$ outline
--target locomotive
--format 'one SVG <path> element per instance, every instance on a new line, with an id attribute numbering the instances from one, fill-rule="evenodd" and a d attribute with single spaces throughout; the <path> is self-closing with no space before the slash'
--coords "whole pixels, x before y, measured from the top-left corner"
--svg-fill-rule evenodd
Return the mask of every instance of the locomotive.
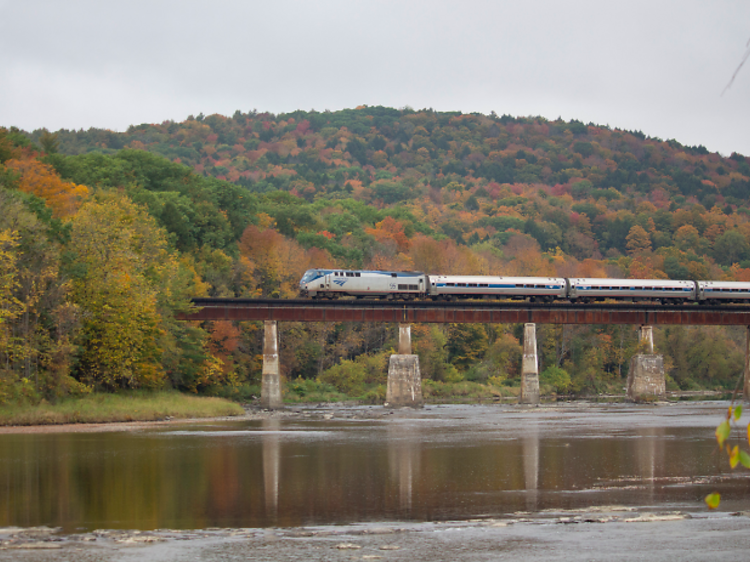
<path id="1" fill-rule="evenodd" d="M 334 299 L 345 297 L 397 300 L 429 299 L 450 301 L 460 299 L 497 299 L 526 300 L 530 302 L 564 302 L 585 303 L 615 299 L 633 302 L 659 302 L 663 304 L 699 303 L 711 304 L 750 302 L 750 283 L 740 282 L 675 280 L 568 278 L 453 275 L 430 275 L 419 272 L 326 269 L 309 269 L 300 280 L 300 296 L 315 299 Z"/>

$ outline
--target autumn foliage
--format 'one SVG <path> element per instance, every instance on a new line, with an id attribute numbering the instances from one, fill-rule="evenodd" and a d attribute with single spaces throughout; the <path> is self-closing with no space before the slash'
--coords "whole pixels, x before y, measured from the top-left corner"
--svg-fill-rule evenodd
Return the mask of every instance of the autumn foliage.
<path id="1" fill-rule="evenodd" d="M 0 323 L 5 339 L 3 377 L 15 397 L 27 394 L 49 397 L 95 389 L 171 386 L 189 391 L 251 395 L 258 390 L 260 355 L 259 327 L 251 323 L 184 324 L 173 319 L 191 296 L 294 298 L 300 276 L 310 267 L 416 270 L 431 274 L 750 280 L 750 163 L 744 155 L 723 156 L 639 133 L 575 121 L 362 106 L 335 112 L 298 111 L 280 115 L 256 112 L 190 117 L 185 122 L 135 125 L 123 133 L 101 130 L 24 133 L 0 128 L 0 192 L 4 287 L 0 300 L 9 311 Z M 541 368 L 559 391 L 580 392 L 620 387 L 637 341 L 630 326 L 550 327 L 540 327 Z M 515 326 L 449 327 L 415 328 L 415 342 L 429 378 L 445 383 L 465 380 L 496 385 L 516 385 L 520 334 Z M 281 366 L 289 379 L 359 375 L 393 346 L 394 333 L 388 325 L 282 325 Z M 709 328 L 692 330 L 680 327 L 656 330 L 675 387 L 726 386 L 741 364 L 740 338 L 729 331 L 714 339 Z"/>
<path id="2" fill-rule="evenodd" d="M 33 158 L 11 159 L 4 164 L 8 170 L 18 175 L 18 188 L 22 191 L 33 194 L 43 199 L 52 210 L 56 217 L 68 217 L 74 214 L 89 193 L 89 189 L 85 186 L 62 180 L 51 165 L 43 163 Z"/>

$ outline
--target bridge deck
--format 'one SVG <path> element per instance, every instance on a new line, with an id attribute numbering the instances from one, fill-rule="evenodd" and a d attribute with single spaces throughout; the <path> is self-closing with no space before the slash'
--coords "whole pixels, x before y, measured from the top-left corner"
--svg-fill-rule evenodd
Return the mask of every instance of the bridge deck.
<path id="1" fill-rule="evenodd" d="M 750 306 L 727 306 L 679 305 L 665 306 L 654 304 L 616 303 L 576 304 L 565 303 L 543 304 L 501 301 L 473 301 L 443 302 L 422 301 L 406 302 L 349 300 L 327 301 L 254 299 L 193 299 L 195 312 L 180 316 L 184 320 L 229 320 L 246 321 L 269 320 L 297 322 L 377 322 L 400 323 L 527 323 L 550 324 L 629 324 L 652 325 L 733 325 L 750 326 Z"/>

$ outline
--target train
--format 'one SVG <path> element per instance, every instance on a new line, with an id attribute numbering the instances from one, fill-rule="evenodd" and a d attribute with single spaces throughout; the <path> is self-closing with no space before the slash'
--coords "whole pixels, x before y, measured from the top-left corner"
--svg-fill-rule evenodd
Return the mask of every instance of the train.
<path id="1" fill-rule="evenodd" d="M 657 302 L 663 304 L 699 303 L 713 305 L 725 303 L 750 303 L 750 283 L 721 281 L 624 279 L 483 276 L 465 275 L 429 275 L 421 272 L 329 269 L 309 269 L 303 276 L 299 284 L 301 298 L 334 299 L 345 297 L 360 299 L 414 300 L 421 299 L 452 301 L 460 299 L 497 299 L 547 303 L 558 302 L 585 303 L 609 300 L 618 300 L 630 302 Z"/>

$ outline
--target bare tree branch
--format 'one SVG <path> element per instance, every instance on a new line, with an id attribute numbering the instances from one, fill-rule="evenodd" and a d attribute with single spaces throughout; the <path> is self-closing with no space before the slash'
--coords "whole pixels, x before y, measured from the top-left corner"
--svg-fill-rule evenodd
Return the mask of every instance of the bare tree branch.
<path id="1" fill-rule="evenodd" d="M 735 71 L 732 76 L 729 82 L 722 92 L 721 96 L 729 89 L 733 83 L 740 70 L 743 66 L 750 56 L 750 40 L 747 41 L 745 53 L 740 63 Z"/>

